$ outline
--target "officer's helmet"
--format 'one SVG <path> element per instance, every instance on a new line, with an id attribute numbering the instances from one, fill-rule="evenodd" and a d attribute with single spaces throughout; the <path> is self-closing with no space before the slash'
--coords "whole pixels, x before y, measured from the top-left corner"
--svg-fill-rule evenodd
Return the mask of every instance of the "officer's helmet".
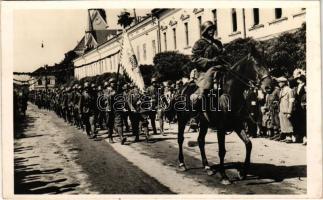
<path id="1" fill-rule="evenodd" d="M 209 21 L 204 22 L 201 26 L 201 35 L 204 35 L 206 31 L 207 31 L 211 28 L 215 28 L 214 29 L 216 28 L 214 24 L 212 23 L 214 22 Z"/>

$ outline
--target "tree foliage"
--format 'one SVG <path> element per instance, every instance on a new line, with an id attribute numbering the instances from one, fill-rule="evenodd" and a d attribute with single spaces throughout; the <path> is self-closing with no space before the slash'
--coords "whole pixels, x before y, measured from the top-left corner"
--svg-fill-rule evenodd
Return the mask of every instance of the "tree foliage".
<path id="1" fill-rule="evenodd" d="M 293 33 L 287 33 L 283 34 L 279 37 L 264 42 L 267 65 L 270 68 L 278 75 L 282 75 L 291 76 L 293 72 L 296 68 L 306 69 L 306 24 L 304 23 L 300 29 Z"/>
<path id="2" fill-rule="evenodd" d="M 129 26 L 130 26 L 134 19 L 134 17 L 131 17 L 129 12 L 125 11 L 123 11 L 119 16 L 118 14 L 118 19 L 117 24 L 121 25 L 124 28 L 128 27 Z"/>
<path id="3" fill-rule="evenodd" d="M 140 65 L 139 68 L 143 77 L 145 85 L 149 85 L 151 81 L 152 76 L 153 78 L 154 72 L 155 70 L 153 65 Z"/>
<path id="4" fill-rule="evenodd" d="M 155 71 L 154 76 L 158 78 L 160 81 L 171 80 L 177 80 L 181 78 L 185 75 L 185 71 L 183 69 L 188 67 L 192 65 L 190 65 L 191 60 L 189 56 L 187 55 L 182 54 L 175 51 L 169 51 L 167 52 L 163 52 L 156 54 L 153 61 L 155 66 Z"/>

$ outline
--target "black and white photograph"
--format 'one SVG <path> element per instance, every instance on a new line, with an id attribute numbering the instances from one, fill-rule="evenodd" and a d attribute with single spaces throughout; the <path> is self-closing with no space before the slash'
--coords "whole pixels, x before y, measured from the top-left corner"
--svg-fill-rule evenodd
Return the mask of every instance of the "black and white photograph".
<path id="1" fill-rule="evenodd" d="M 313 93 L 320 95 L 320 81 L 315 74 L 320 74 L 320 50 L 313 41 L 319 34 L 319 29 L 312 29 L 319 18 L 314 20 L 317 2 L 291 2 L 290 7 L 286 2 L 266 5 L 223 2 L 219 4 L 209 1 L 205 5 L 196 1 L 194 7 L 187 5 L 188 1 L 177 1 L 175 5 L 152 2 L 147 5 L 143 2 L 136 4 L 118 3 L 88 3 L 81 7 L 63 6 L 56 2 L 58 6 L 23 7 L 23 2 L 10 8 L 10 19 L 5 23 L 2 15 L 2 26 L 11 30 L 10 39 L 11 67 L 2 66 L 2 71 L 11 72 L 2 85 L 8 85 L 2 93 L 8 104 L 2 100 L 3 126 L 11 127 L 11 131 L 2 131 L 4 163 L 11 163 L 3 177 L 11 176 L 12 181 L 3 182 L 4 190 L 9 187 L 11 196 L 36 195 L 108 195 L 138 195 L 197 195 L 254 195 L 297 195 L 301 197 L 322 195 L 322 191 L 309 187 L 322 178 L 321 162 L 322 136 L 320 118 L 315 119 L 315 111 L 319 114 L 321 106 L 308 109 L 313 103 Z M 6 42 L 1 51 L 6 51 Z M 318 162 L 313 162 L 314 153 Z M 313 171 L 313 166 L 318 168 L 318 172 Z M 5 116 L 6 110 L 12 113 Z M 315 81 L 317 88 L 312 89 Z M 322 99 L 316 99 L 319 105 Z M 42 5 L 41 1 L 34 5 Z"/>

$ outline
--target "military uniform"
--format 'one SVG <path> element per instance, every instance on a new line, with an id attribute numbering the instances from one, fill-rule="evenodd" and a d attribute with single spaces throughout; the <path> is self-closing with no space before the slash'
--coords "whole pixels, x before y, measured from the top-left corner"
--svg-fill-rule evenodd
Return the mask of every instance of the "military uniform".
<path id="1" fill-rule="evenodd" d="M 86 84 L 85 85 L 85 89 L 82 94 L 81 98 L 80 107 L 82 118 L 83 124 L 85 125 L 87 134 L 90 138 L 94 138 L 95 136 L 96 129 L 94 121 L 94 108 L 96 104 L 95 103 L 96 100 L 93 94 L 93 91 L 89 88 L 90 86 Z"/>
<path id="2" fill-rule="evenodd" d="M 153 134 L 157 134 L 156 126 L 155 123 L 158 106 L 158 99 L 160 96 L 160 89 L 157 84 L 155 84 L 153 83 L 157 81 L 156 80 L 152 80 L 153 84 L 146 89 L 146 93 L 149 98 L 147 98 L 147 100 L 149 99 L 150 101 L 150 105 L 147 101 L 146 108 L 144 108 L 148 111 L 144 112 L 144 115 L 148 115 L 149 119 L 150 117 L 151 125 L 153 130 Z"/>
<path id="3" fill-rule="evenodd" d="M 197 70 L 200 72 L 206 72 L 198 78 L 196 82 L 199 88 L 199 93 L 196 94 L 201 94 L 207 90 L 211 89 L 213 85 L 213 81 L 216 75 L 216 72 L 224 68 L 223 66 L 224 62 L 220 58 L 223 51 L 223 46 L 221 41 L 215 39 L 207 34 L 208 30 L 214 27 L 213 22 L 207 21 L 201 26 L 202 37 L 197 41 L 195 43 L 192 49 L 192 61 L 195 65 Z"/>
<path id="4" fill-rule="evenodd" d="M 113 129 L 115 129 L 119 136 L 121 141 L 121 144 L 124 144 L 126 141 L 126 137 L 123 136 L 123 120 L 122 116 L 123 110 L 122 104 L 123 106 L 124 104 L 122 97 L 123 97 L 121 92 L 117 91 L 116 85 L 116 80 L 113 78 L 108 81 L 111 85 L 111 86 L 106 92 L 105 90 L 105 95 L 107 95 L 107 108 L 108 108 L 107 112 L 108 116 L 107 121 L 108 131 L 109 135 L 108 135 L 110 143 L 111 142 L 113 142 L 112 136 L 113 134 Z"/>

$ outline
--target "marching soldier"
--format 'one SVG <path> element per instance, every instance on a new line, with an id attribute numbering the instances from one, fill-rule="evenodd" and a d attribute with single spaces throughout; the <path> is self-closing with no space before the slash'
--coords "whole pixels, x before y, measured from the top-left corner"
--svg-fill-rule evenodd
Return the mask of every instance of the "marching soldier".
<path id="1" fill-rule="evenodd" d="M 155 124 L 157 109 L 158 99 L 160 96 L 159 91 L 160 93 L 160 89 L 156 78 L 152 78 L 152 82 L 151 80 L 152 85 L 148 87 L 146 91 L 149 98 L 150 98 L 151 104 L 151 111 L 147 113 L 151 121 L 151 125 L 153 130 L 153 134 L 157 134 L 156 126 Z"/>
<path id="2" fill-rule="evenodd" d="M 128 122 L 129 111 L 127 108 L 123 113 L 122 118 L 123 116 L 123 122 L 125 126 L 126 130 L 126 132 L 129 132 L 130 128 Z M 127 95 L 129 91 L 129 86 L 128 84 L 124 84 L 124 86 L 122 88 L 124 97 L 127 97 Z"/>
<path id="3" fill-rule="evenodd" d="M 120 138 L 122 146 L 126 141 L 127 139 L 123 135 L 123 121 L 122 114 L 124 110 L 124 105 L 123 96 L 121 92 L 117 90 L 117 83 L 115 78 L 111 78 L 109 81 L 110 87 L 107 94 L 107 99 L 108 99 L 107 103 L 108 121 L 107 126 L 108 124 L 109 142 L 113 144 L 113 136 L 112 138 L 113 133 L 113 129 L 115 129 L 118 134 Z"/>
<path id="4" fill-rule="evenodd" d="M 103 122 L 106 122 L 106 117 L 105 112 L 102 107 L 103 105 L 103 98 L 102 98 L 104 94 L 102 87 L 99 85 L 97 88 L 97 103 L 99 103 L 99 105 L 97 107 L 97 119 L 99 126 L 102 131 L 103 127 Z"/>
<path id="5" fill-rule="evenodd" d="M 82 126 L 82 125 L 80 117 L 80 103 L 81 95 L 82 95 L 80 90 L 81 88 L 81 86 L 77 84 L 75 86 L 75 92 L 73 100 L 73 110 L 74 120 L 74 124 L 77 128 L 81 128 Z"/>
<path id="6" fill-rule="evenodd" d="M 94 121 L 94 112 L 95 100 L 97 100 L 93 98 L 93 91 L 88 82 L 85 82 L 84 85 L 84 90 L 81 97 L 80 106 L 81 113 L 83 124 L 85 125 L 87 134 L 90 139 L 94 139 L 96 137 L 95 132 L 95 124 L 93 123 Z"/>
<path id="7" fill-rule="evenodd" d="M 72 124 L 73 114 L 73 99 L 74 91 L 74 87 L 68 87 L 67 94 L 67 119 L 70 124 Z"/>
<path id="8" fill-rule="evenodd" d="M 142 118 L 140 114 L 140 112 L 138 102 L 140 101 L 140 97 L 141 97 L 139 89 L 131 85 L 126 95 L 127 105 L 129 116 L 129 117 L 131 124 L 133 136 L 135 136 L 135 142 L 139 142 L 139 125 Z M 148 121 L 147 123 L 147 129 L 148 127 Z"/>

